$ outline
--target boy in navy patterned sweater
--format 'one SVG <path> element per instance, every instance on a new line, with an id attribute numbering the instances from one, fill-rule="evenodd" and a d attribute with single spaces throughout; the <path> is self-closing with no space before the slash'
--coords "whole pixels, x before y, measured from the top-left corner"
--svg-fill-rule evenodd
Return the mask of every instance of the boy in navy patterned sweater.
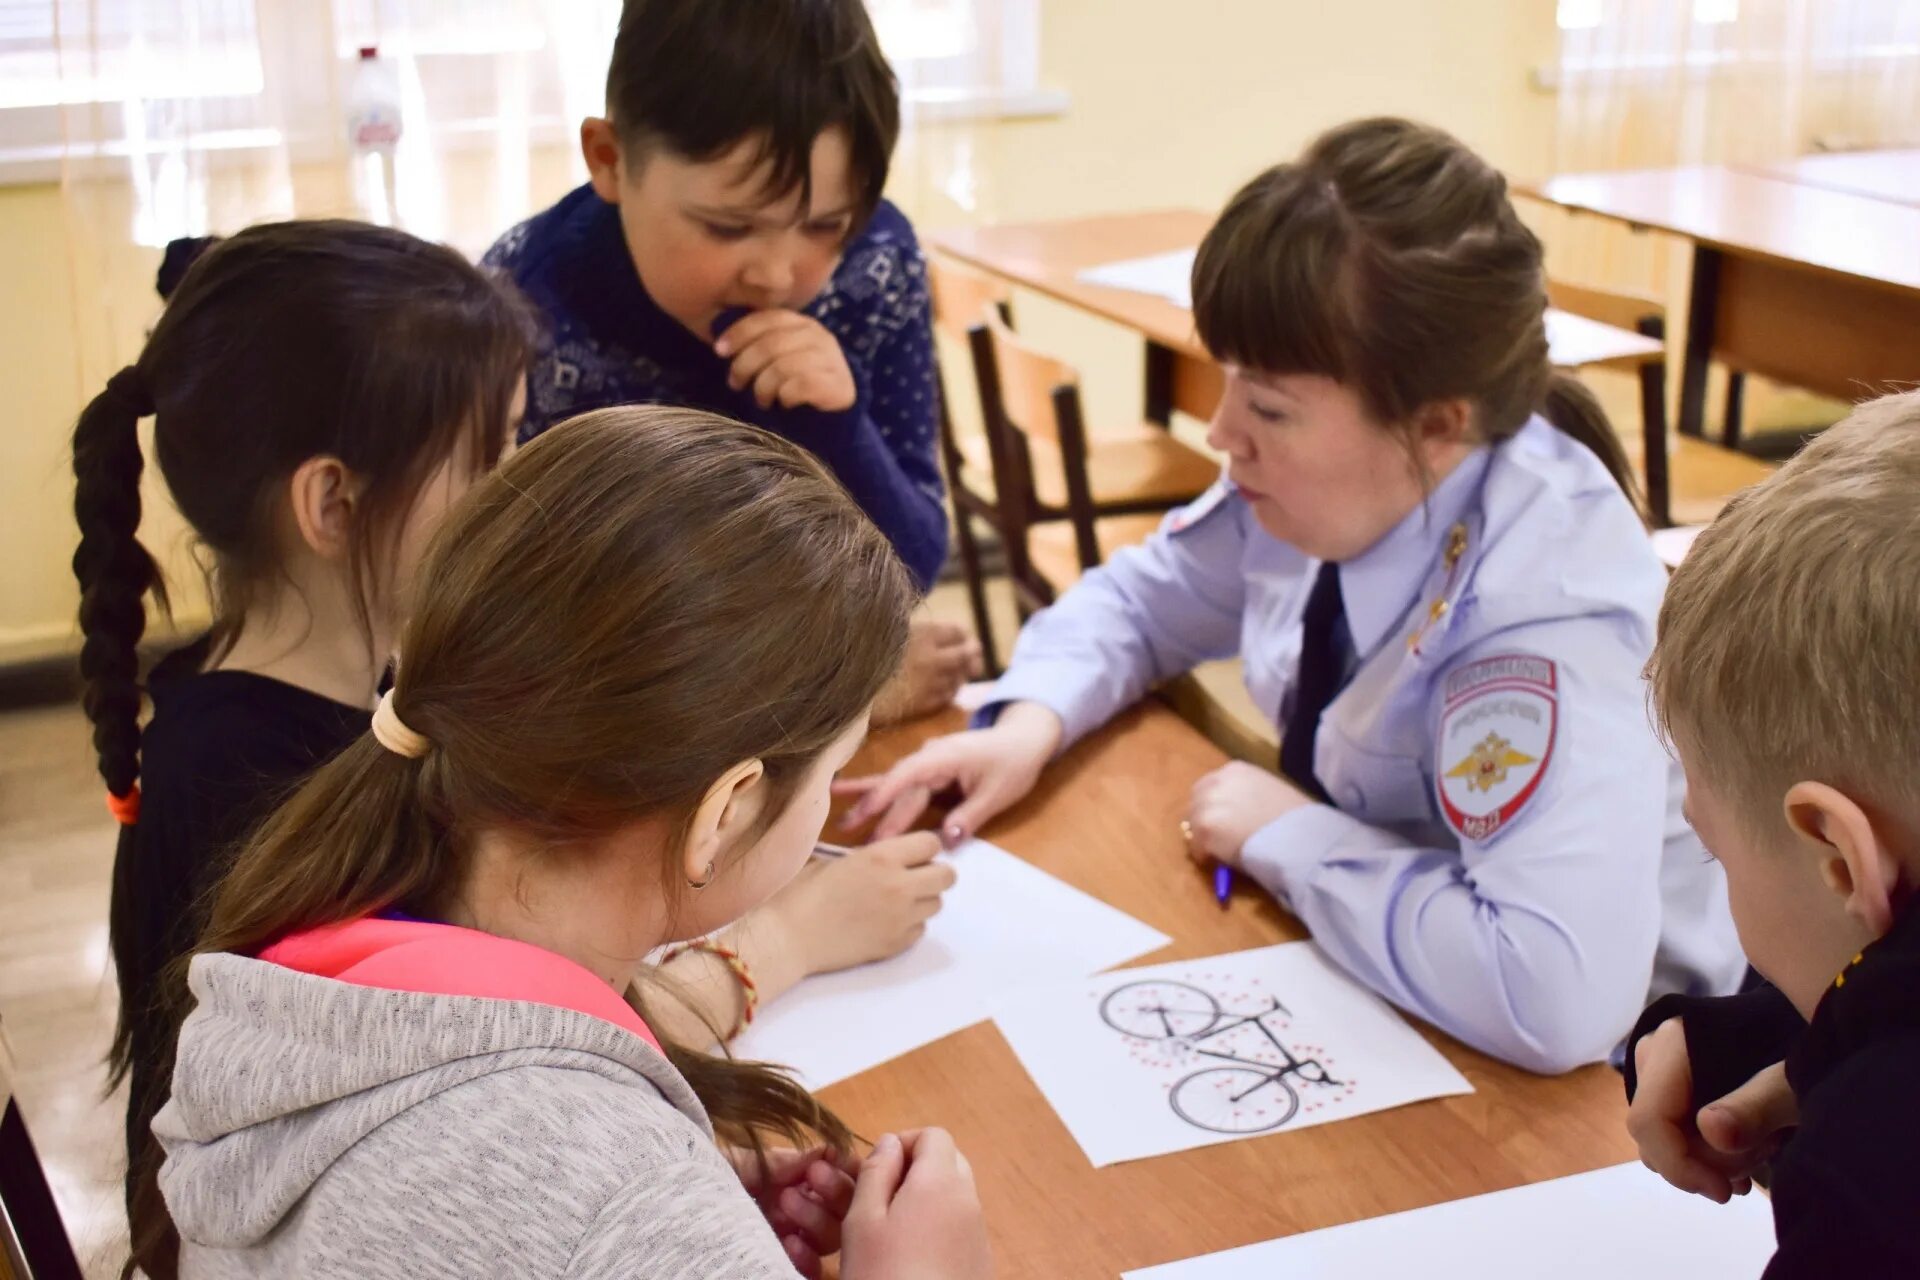
<path id="1" fill-rule="evenodd" d="M 484 261 L 509 272 L 550 324 L 533 372 L 523 440 L 576 413 L 639 401 L 682 404 L 716 411 L 775 432 L 818 455 L 884 533 L 922 586 L 930 585 L 944 560 L 948 528 L 934 443 L 938 409 L 925 259 L 905 215 L 881 197 L 898 128 L 898 90 L 859 0 L 627 0 L 609 67 L 606 119 L 588 119 L 580 131 L 591 182 L 501 237 Z M 904 669 L 875 711 L 881 720 L 943 706 L 979 664 L 979 645 L 956 627 L 918 623 Z"/>

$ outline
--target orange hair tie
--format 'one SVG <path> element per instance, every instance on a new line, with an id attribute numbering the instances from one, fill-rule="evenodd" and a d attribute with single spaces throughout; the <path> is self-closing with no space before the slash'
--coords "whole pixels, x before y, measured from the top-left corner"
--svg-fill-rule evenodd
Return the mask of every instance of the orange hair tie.
<path id="1" fill-rule="evenodd" d="M 106 795 L 106 807 L 122 826 L 135 826 L 139 816 L 141 800 L 141 792 L 136 782 L 125 796 L 117 796 L 110 792 Z"/>

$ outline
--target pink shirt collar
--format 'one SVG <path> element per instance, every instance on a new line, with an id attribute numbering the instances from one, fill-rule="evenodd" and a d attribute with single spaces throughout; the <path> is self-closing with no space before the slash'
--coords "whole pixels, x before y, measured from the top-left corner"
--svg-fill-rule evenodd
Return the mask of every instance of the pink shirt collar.
<path id="1" fill-rule="evenodd" d="M 660 1042 L 636 1011 L 602 979 L 570 959 L 533 945 L 458 926 L 412 920 L 366 917 L 287 936 L 263 950 L 258 958 L 296 971 L 378 989 L 530 1002 L 569 1009 L 608 1021 L 638 1036 L 659 1052 Z"/>

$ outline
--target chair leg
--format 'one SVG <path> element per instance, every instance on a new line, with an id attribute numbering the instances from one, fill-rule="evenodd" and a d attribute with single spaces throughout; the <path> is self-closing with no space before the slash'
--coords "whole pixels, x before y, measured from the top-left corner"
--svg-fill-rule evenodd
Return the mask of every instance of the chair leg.
<path id="1" fill-rule="evenodd" d="M 1034 614 L 1051 606 L 1056 596 L 1051 585 L 1030 569 L 1027 573 L 1016 573 L 1011 576 L 1014 589 L 1017 618 L 1023 626 Z"/>
<path id="2" fill-rule="evenodd" d="M 964 508 L 955 510 L 956 535 L 977 635 L 982 647 L 986 676 L 997 679 L 1001 672 L 987 601 L 979 548 L 970 514 Z"/>
<path id="3" fill-rule="evenodd" d="M 1723 444 L 1730 449 L 1740 449 L 1743 432 L 1743 419 L 1745 374 L 1738 370 L 1729 370 L 1723 433 Z"/>
<path id="4" fill-rule="evenodd" d="M 1649 520 L 1657 529 L 1671 526 L 1670 472 L 1667 453 L 1668 429 L 1665 399 L 1666 368 L 1664 360 L 1654 360 L 1642 365 L 1639 371 L 1641 385 L 1644 469 Z"/>

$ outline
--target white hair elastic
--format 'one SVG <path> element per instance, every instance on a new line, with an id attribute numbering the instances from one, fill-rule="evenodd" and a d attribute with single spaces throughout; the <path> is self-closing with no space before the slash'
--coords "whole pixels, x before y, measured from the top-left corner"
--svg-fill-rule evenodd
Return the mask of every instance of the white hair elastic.
<path id="1" fill-rule="evenodd" d="M 377 741 L 386 749 L 405 758 L 418 759 L 426 756 L 431 748 L 430 740 L 408 726 L 400 719 L 394 704 L 394 693 L 390 688 L 380 699 L 372 718 L 372 731 Z"/>

